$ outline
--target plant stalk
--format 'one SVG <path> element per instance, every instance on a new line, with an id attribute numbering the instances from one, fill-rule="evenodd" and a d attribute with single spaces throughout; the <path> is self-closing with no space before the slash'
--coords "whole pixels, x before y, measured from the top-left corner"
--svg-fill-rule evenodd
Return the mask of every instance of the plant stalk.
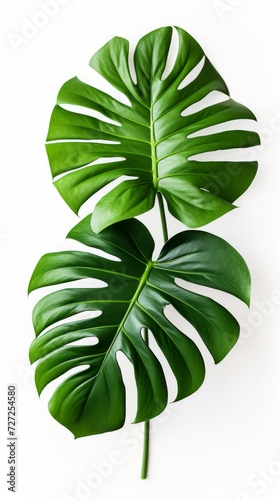
<path id="1" fill-rule="evenodd" d="M 168 241 L 168 232 L 166 219 L 165 212 L 162 195 L 160 192 L 157 192 L 157 195 L 159 206 L 161 221 L 164 244 L 165 243 Z"/>
<path id="2" fill-rule="evenodd" d="M 146 479 L 147 477 L 148 468 L 149 450 L 149 445 L 150 437 L 149 432 L 150 424 L 149 420 L 144 422 L 144 432 L 143 451 L 142 462 L 141 475 L 141 479 Z M 147 345 L 149 344 L 148 332 L 148 328 L 144 328 L 143 331 L 143 338 Z"/>
<path id="3" fill-rule="evenodd" d="M 143 455 L 142 464 L 141 475 L 141 479 L 145 479 L 147 478 L 148 466 L 149 453 L 150 433 L 149 434 L 150 426 L 150 422 L 149 420 L 144 422 L 144 434 Z"/>
<path id="4" fill-rule="evenodd" d="M 144 434 L 143 451 L 142 462 L 141 475 L 141 479 L 146 479 L 148 474 L 149 449 L 150 441 L 150 420 L 144 422 Z M 161 222 L 164 243 L 166 243 L 168 239 L 168 232 L 166 219 L 164 206 L 161 192 L 157 192 Z M 143 337 L 148 346 L 149 342 L 148 333 L 148 329 L 144 327 L 143 332 Z"/>

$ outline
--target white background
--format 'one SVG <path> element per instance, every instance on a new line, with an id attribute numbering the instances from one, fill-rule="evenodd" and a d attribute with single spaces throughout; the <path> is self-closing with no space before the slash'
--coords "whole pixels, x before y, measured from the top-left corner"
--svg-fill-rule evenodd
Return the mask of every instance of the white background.
<path id="1" fill-rule="evenodd" d="M 36 0 L 15 0 L 2 5 L 1 26 L 1 123 L 1 210 L 0 214 L 1 276 L 1 313 L 0 466 L 1 498 L 10 498 L 12 493 L 7 492 L 6 393 L 8 383 L 16 383 L 18 392 L 18 482 L 17 499 L 22 500 L 107 500 L 113 498 L 130 499 L 227 500 L 280 499 L 280 345 L 279 334 L 280 304 L 275 299 L 279 285 L 279 188 L 280 86 L 279 53 L 280 39 L 278 3 L 274 0 L 192 0 L 167 2 L 147 0 L 136 2 L 126 0 L 95 2 L 91 0 L 61 2 L 53 16 L 48 15 L 44 25 L 30 33 L 30 39 L 21 39 L 24 23 L 42 22 L 42 5 Z M 92 54 L 114 35 L 124 36 L 135 44 L 142 35 L 163 25 L 177 25 L 187 30 L 196 38 L 227 83 L 233 98 L 247 105 L 257 115 L 263 144 L 258 153 L 260 168 L 253 186 L 237 201 L 240 207 L 205 229 L 226 239 L 242 253 L 251 269 L 253 283 L 251 313 L 235 299 L 222 299 L 240 320 L 242 327 L 241 340 L 221 364 L 216 367 L 200 342 L 207 368 L 205 383 L 199 391 L 185 401 L 171 405 L 152 428 L 149 480 L 139 480 L 142 425 L 131 425 L 135 402 L 131 368 L 125 364 L 125 380 L 128 386 L 128 420 L 124 428 L 116 432 L 74 440 L 71 433 L 52 419 L 47 410 L 48 390 L 39 400 L 28 359 L 28 349 L 34 335 L 30 316 L 35 299 L 27 297 L 27 285 L 35 264 L 43 253 L 64 249 L 64 238 L 68 231 L 78 220 L 53 187 L 44 145 L 50 114 L 60 87 L 68 78 L 88 70 L 88 62 Z M 142 219 L 150 226 L 157 224 L 157 210 Z M 171 234 L 184 229 L 180 223 L 169 218 Z"/>

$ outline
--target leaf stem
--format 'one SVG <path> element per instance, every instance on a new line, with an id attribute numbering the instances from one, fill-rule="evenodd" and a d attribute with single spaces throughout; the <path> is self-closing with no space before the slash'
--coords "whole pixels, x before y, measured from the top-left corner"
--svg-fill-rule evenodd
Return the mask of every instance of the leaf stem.
<path id="1" fill-rule="evenodd" d="M 141 479 L 146 479 L 148 474 L 149 447 L 150 441 L 150 420 L 144 422 L 144 434 L 143 451 L 142 462 L 141 475 Z M 157 192 L 161 222 L 164 243 L 166 243 L 168 239 L 168 232 L 166 219 L 164 206 L 161 192 Z M 149 344 L 148 329 L 144 327 L 143 332 L 143 338 L 147 345 Z"/>
<path id="2" fill-rule="evenodd" d="M 150 424 L 149 420 L 144 422 L 144 434 L 143 451 L 142 462 L 141 475 L 141 479 L 146 479 L 147 477 L 148 468 L 149 450 L 149 443 L 150 439 L 149 432 Z M 147 345 L 149 344 L 148 332 L 148 328 L 143 328 L 143 338 Z"/>
<path id="3" fill-rule="evenodd" d="M 160 192 L 157 192 L 157 195 L 159 206 L 161 221 L 163 235 L 164 243 L 166 243 L 168 239 L 168 235 L 167 224 L 166 219 L 165 212 L 162 195 Z"/>
<path id="4" fill-rule="evenodd" d="M 141 479 L 146 479 L 147 477 L 148 468 L 149 448 L 149 436 L 150 422 L 149 420 L 144 422 L 144 435 L 143 454 L 142 464 L 141 475 Z"/>

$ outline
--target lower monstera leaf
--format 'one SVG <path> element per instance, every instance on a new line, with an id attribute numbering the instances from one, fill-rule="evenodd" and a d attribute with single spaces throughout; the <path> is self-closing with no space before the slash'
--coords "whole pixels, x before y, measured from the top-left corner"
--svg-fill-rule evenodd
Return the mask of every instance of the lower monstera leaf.
<path id="1" fill-rule="evenodd" d="M 202 383 L 205 375 L 203 358 L 195 343 L 171 323 L 164 313 L 165 307 L 170 304 L 196 329 L 216 362 L 220 362 L 235 344 L 239 334 L 239 326 L 236 320 L 226 309 L 210 298 L 187 290 L 179 285 L 177 279 L 221 290 L 237 297 L 248 305 L 250 292 L 250 275 L 244 260 L 233 247 L 220 238 L 205 232 L 189 230 L 176 235 L 165 244 L 157 260 L 152 260 L 154 242 L 146 227 L 135 218 L 117 223 L 96 234 L 91 229 L 89 215 L 70 231 L 68 237 L 90 247 L 94 251 L 66 251 L 47 254 L 40 259 L 31 278 L 29 291 L 42 287 L 60 284 L 59 289 L 42 298 L 34 308 L 33 321 L 37 337 L 32 344 L 30 352 L 31 362 L 39 361 L 36 368 L 36 382 L 39 393 L 51 382 L 75 368 L 76 372 L 69 375 L 55 390 L 49 404 L 51 415 L 78 437 L 110 431 L 121 428 L 125 419 L 125 388 L 117 358 L 118 351 L 123 352 L 133 365 L 138 395 L 138 404 L 135 422 L 145 421 L 163 412 L 168 400 L 167 384 L 161 364 L 143 337 L 143 329 L 152 335 L 166 358 L 176 378 L 178 389 L 176 400 L 182 399 L 196 391 Z M 61 284 L 85 278 L 100 280 L 100 284 L 84 288 L 80 287 L 62 288 Z M 87 317 L 74 317 L 80 313 L 87 313 Z M 91 345 L 85 345 L 85 339 L 92 340 Z"/>

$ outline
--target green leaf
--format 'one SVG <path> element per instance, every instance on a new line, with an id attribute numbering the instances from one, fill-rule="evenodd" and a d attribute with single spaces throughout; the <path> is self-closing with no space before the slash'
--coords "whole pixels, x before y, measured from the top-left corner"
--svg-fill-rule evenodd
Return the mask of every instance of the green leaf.
<path id="1" fill-rule="evenodd" d="M 257 162 L 236 160 L 234 154 L 232 161 L 204 161 L 195 156 L 201 153 L 250 147 L 259 144 L 259 135 L 250 130 L 208 131 L 209 127 L 231 122 L 234 129 L 235 120 L 246 119 L 255 120 L 255 116 L 249 109 L 229 98 L 223 102 L 206 106 L 202 109 L 184 116 L 184 110 L 197 103 L 214 91 L 229 95 L 227 87 L 198 44 L 187 32 L 179 28 L 164 27 L 151 32 L 141 39 L 135 49 L 134 62 L 137 84 L 131 77 L 129 66 L 129 44 L 126 39 L 114 37 L 91 58 L 90 65 L 129 100 L 129 105 L 75 78 L 65 83 L 58 94 L 57 103 L 52 113 L 46 146 L 55 186 L 69 206 L 77 213 L 82 205 L 94 194 L 121 176 L 134 177 L 134 180 L 122 180 L 120 185 L 113 188 L 99 200 L 93 212 L 92 225 L 94 231 L 98 232 L 113 223 L 142 214 L 154 206 L 156 192 L 161 192 L 166 199 L 169 210 L 173 215 L 189 227 L 198 227 L 210 222 L 234 208 L 233 202 L 249 187 L 256 173 Z M 165 73 L 173 32 L 178 38 L 178 50 L 173 67 L 166 77 Z M 185 86 L 179 86 L 204 57 L 204 64 L 199 74 Z M 80 112 L 67 109 L 69 105 L 79 106 Z M 201 130 L 201 136 L 192 136 Z"/>
<path id="2" fill-rule="evenodd" d="M 202 231 L 185 231 L 171 238 L 164 246 L 157 260 L 152 260 L 154 245 L 152 237 L 144 225 L 135 219 L 119 222 L 105 229 L 99 235 L 92 231 L 88 215 L 67 236 L 87 246 L 88 251 L 67 251 L 47 254 L 38 262 L 30 281 L 29 292 L 38 288 L 60 284 L 60 289 L 52 292 L 40 300 L 34 308 L 33 320 L 36 337 L 30 349 L 31 362 L 39 361 L 36 368 L 36 383 L 39 393 L 50 383 L 62 375 L 67 376 L 57 387 L 48 405 L 53 417 L 73 432 L 76 437 L 100 433 L 120 428 L 125 421 L 125 387 L 116 355 L 120 350 L 133 364 L 138 396 L 138 406 L 135 422 L 146 421 L 162 412 L 168 402 L 168 390 L 162 366 L 155 354 L 143 338 L 143 328 L 148 329 L 166 358 L 176 378 L 178 390 L 176 400 L 184 398 L 196 391 L 204 380 L 205 370 L 202 356 L 194 341 L 173 325 L 164 312 L 166 306 L 170 304 L 196 329 L 216 362 L 220 362 L 235 344 L 239 334 L 239 325 L 233 316 L 222 306 L 210 298 L 182 288 L 176 279 L 218 289 L 233 295 L 248 304 L 250 291 L 250 275 L 245 262 L 235 249 L 218 237 Z M 86 278 L 95 278 L 93 286 L 64 288 L 63 284 Z M 78 345 L 77 341 L 91 340 L 91 345 Z M 85 318 L 76 317 L 79 313 L 91 314 Z M 74 374 L 67 374 L 73 368 L 80 370 Z"/>

